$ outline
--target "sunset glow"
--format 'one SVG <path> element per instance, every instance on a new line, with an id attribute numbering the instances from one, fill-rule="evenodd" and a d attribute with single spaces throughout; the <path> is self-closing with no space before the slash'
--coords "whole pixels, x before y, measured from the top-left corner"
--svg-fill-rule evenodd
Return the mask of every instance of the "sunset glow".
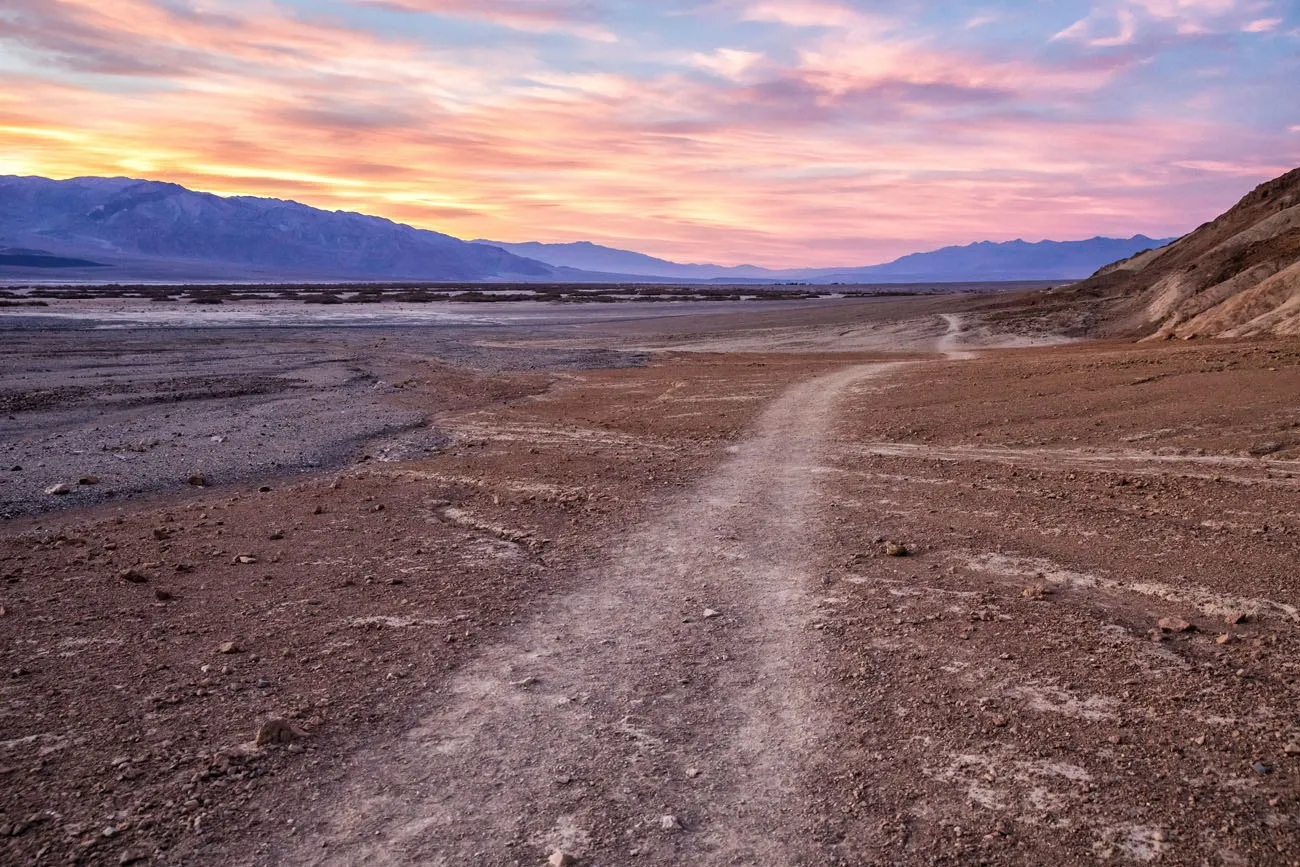
<path id="1" fill-rule="evenodd" d="M 0 9 L 0 174 L 122 175 L 172 181 L 203 191 L 292 198 L 315 206 L 377 214 L 466 238 L 599 242 L 680 260 L 781 266 L 869 264 L 916 250 L 969 241 L 1183 233 L 1222 211 L 1254 184 L 1300 164 L 1300 6 L 1289 0 L 1092 0 L 1088 2 L 840 2 L 836 0 L 590 0 L 9 0 Z"/>

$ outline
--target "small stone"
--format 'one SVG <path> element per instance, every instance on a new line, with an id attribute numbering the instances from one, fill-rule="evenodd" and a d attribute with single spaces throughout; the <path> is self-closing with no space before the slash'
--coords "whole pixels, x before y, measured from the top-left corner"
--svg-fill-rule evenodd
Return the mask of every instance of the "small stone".
<path id="1" fill-rule="evenodd" d="M 313 515 L 320 515 L 324 513 L 324 508 L 320 505 L 316 505 L 313 510 Z"/>
<path id="2" fill-rule="evenodd" d="M 706 619 L 712 619 L 721 616 L 720 612 L 714 609 L 710 608 L 705 608 L 703 612 L 703 617 Z"/>
<path id="3" fill-rule="evenodd" d="M 993 714 L 990 718 L 991 725 L 997 728 L 1002 728 L 1007 726 L 1009 721 L 1006 716 L 999 714 Z"/>
<path id="4" fill-rule="evenodd" d="M 205 487 L 207 483 L 205 477 L 201 474 L 194 474 L 188 477 L 188 484 L 197 487 Z"/>
<path id="5" fill-rule="evenodd" d="M 167 539 L 169 535 L 169 531 L 167 528 L 159 527 L 153 529 L 152 534 L 153 538 L 158 541 L 162 541 Z"/>
<path id="6" fill-rule="evenodd" d="M 1229 633 L 1219 635 L 1216 639 L 1216 643 L 1220 645 L 1226 645 L 1234 642 L 1236 638 L 1233 634 Z"/>
<path id="7" fill-rule="evenodd" d="M 118 861 L 119 865 L 129 865 L 147 861 L 149 857 L 148 854 L 127 850 L 120 855 Z"/>
<path id="8" fill-rule="evenodd" d="M 258 488 L 259 493 L 268 493 L 272 491 L 272 488 L 268 485 L 263 485 Z"/>
<path id="9" fill-rule="evenodd" d="M 1237 625 L 1245 622 L 1250 618 L 1247 613 L 1240 611 L 1230 611 L 1225 614 L 1224 618 L 1226 625 Z"/>
<path id="10" fill-rule="evenodd" d="M 677 817 L 672 815 L 663 815 L 660 819 L 660 829 L 667 831 L 673 831 L 682 830 L 683 827 Z"/>
<path id="11" fill-rule="evenodd" d="M 126 582 L 137 584 L 143 584 L 148 582 L 148 576 L 138 570 L 133 568 L 129 568 L 119 573 L 119 577 Z"/>
<path id="12" fill-rule="evenodd" d="M 1159 619 L 1158 624 L 1160 631 L 1178 633 L 1192 631 L 1195 627 L 1190 623 L 1182 618 L 1174 617 L 1164 617 Z"/>
<path id="13" fill-rule="evenodd" d="M 234 641 L 222 643 L 218 649 L 218 653 L 229 655 L 243 652 L 241 647 Z"/>
<path id="14" fill-rule="evenodd" d="M 1284 753 L 1289 756 L 1300 755 L 1300 742 L 1293 741 L 1286 744 L 1284 748 Z"/>
<path id="15" fill-rule="evenodd" d="M 571 867 L 577 863 L 575 858 L 566 852 L 556 849 L 549 857 L 547 862 L 550 867 Z"/>
<path id="16" fill-rule="evenodd" d="M 246 554 L 241 554 L 236 557 L 234 562 L 239 564 L 250 565 L 258 562 L 257 558 L 254 556 Z"/>
<path id="17" fill-rule="evenodd" d="M 275 530 L 270 534 L 269 539 L 273 541 L 278 541 L 284 539 L 284 534 L 282 530 Z"/>
<path id="18" fill-rule="evenodd" d="M 156 601 L 164 602 L 174 600 L 174 595 L 170 592 L 161 588 L 156 588 L 154 592 Z"/>
<path id="19" fill-rule="evenodd" d="M 100 477 L 93 475 L 86 475 L 78 479 L 78 485 L 89 486 L 100 484 Z"/>
<path id="20" fill-rule="evenodd" d="M 907 546 L 903 543 L 892 540 L 887 540 L 884 544 L 884 551 L 887 556 L 894 557 L 907 557 L 910 552 Z"/>
<path id="21" fill-rule="evenodd" d="M 1271 774 L 1273 769 L 1271 765 L 1261 761 L 1258 761 L 1252 764 L 1252 768 L 1258 775 L 1266 775 Z"/>
<path id="22" fill-rule="evenodd" d="M 1022 597 L 1031 600 L 1042 600 L 1051 592 L 1044 583 L 1035 583 L 1025 587 L 1022 591 Z"/>
<path id="23" fill-rule="evenodd" d="M 259 727 L 255 735 L 255 744 L 261 746 L 272 744 L 290 743 L 304 737 L 305 733 L 295 727 L 286 720 L 279 718 L 273 718 L 268 720 Z"/>
<path id="24" fill-rule="evenodd" d="M 693 779 L 698 777 L 702 772 L 697 768 L 692 767 L 685 770 L 686 777 Z"/>
<path id="25" fill-rule="evenodd" d="M 71 492 L 71 488 L 65 483 L 58 483 L 44 490 L 46 494 L 56 496 L 63 496 L 68 494 Z"/>

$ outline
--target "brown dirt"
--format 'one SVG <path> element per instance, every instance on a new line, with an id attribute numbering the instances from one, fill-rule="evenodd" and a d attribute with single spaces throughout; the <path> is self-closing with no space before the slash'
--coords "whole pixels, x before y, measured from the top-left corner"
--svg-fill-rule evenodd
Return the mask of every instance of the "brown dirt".
<path id="1" fill-rule="evenodd" d="M 1299 806 L 1296 708 L 1300 532 L 1300 344 L 1284 341 L 1147 347 L 1101 344 L 993 351 L 948 360 L 917 348 L 957 352 L 980 335 L 976 319 L 939 317 L 925 301 L 909 331 L 899 307 L 851 306 L 805 326 L 722 320 L 684 337 L 600 338 L 687 348 L 727 341 L 729 352 L 660 352 L 644 368 L 518 370 L 428 367 L 414 348 L 373 349 L 389 380 L 406 384 L 391 405 L 426 414 L 451 440 L 442 452 L 419 460 L 362 462 L 334 472 L 171 493 L 0 524 L 0 634 L 3 638 L 0 833 L 6 863 L 252 863 L 539 864 L 558 846 L 585 863 L 1020 863 L 1157 860 L 1161 863 L 1293 863 Z M 908 355 L 821 352 L 848 325 L 862 348 L 882 329 L 909 333 Z M 268 719 L 286 719 L 303 737 L 255 747 L 254 733 Z M 776 334 L 796 352 L 747 352 Z M 1160 618 L 1183 618 L 1193 630 L 1160 633 Z M 909 556 L 885 556 L 886 540 L 905 543 Z"/>

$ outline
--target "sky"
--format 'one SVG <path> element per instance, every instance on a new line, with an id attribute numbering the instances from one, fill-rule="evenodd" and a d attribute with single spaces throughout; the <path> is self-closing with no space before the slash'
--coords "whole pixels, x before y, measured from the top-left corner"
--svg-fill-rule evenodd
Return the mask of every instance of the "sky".
<path id="1" fill-rule="evenodd" d="M 171 181 L 208 192 L 290 198 L 318 207 L 366 212 L 463 237 L 511 241 L 594 241 L 684 261 L 780 267 L 871 264 L 911 252 L 971 241 L 1182 234 L 1226 209 L 1256 184 L 1300 164 L 1300 2 L 1294 0 L 1005 0 L 944 2 L 799 0 L 5 0 L 0 3 L 0 174 L 128 176 Z"/>

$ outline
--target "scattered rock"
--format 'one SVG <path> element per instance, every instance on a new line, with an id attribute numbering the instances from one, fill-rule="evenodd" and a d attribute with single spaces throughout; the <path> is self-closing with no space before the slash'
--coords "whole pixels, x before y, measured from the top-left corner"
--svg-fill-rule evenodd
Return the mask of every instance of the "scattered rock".
<path id="1" fill-rule="evenodd" d="M 887 540 L 884 544 L 884 551 L 887 556 L 894 557 L 904 557 L 909 555 L 910 551 L 908 547 L 903 543 L 892 540 Z"/>
<path id="2" fill-rule="evenodd" d="M 284 532 L 281 530 L 275 530 L 270 534 L 269 539 L 273 541 L 278 541 L 284 539 Z"/>
<path id="3" fill-rule="evenodd" d="M 1049 588 L 1043 583 L 1035 583 L 1023 588 L 1021 596 L 1027 599 L 1036 601 L 1045 599 L 1051 592 Z"/>
<path id="4" fill-rule="evenodd" d="M 1216 643 L 1220 645 L 1226 645 L 1234 642 L 1237 638 L 1232 634 L 1227 633 L 1219 635 L 1216 639 Z"/>
<path id="5" fill-rule="evenodd" d="M 721 613 L 715 609 L 709 608 L 705 608 L 703 612 L 703 617 L 706 619 L 711 619 L 719 617 Z"/>
<path id="6" fill-rule="evenodd" d="M 272 744 L 279 744 L 290 743 L 305 737 L 305 733 L 295 727 L 287 721 L 281 718 L 272 718 L 263 723 L 258 729 L 255 735 L 255 745 L 262 746 Z"/>
<path id="7" fill-rule="evenodd" d="M 248 554 L 242 554 L 235 557 L 234 562 L 238 564 L 249 565 L 257 563 L 258 561 L 256 557 Z"/>
<path id="8" fill-rule="evenodd" d="M 167 528 L 160 527 L 152 529 L 152 535 L 155 540 L 160 541 L 166 540 L 169 535 L 169 531 Z"/>
<path id="9" fill-rule="evenodd" d="M 1225 614 L 1224 620 L 1227 625 L 1236 625 L 1248 622 L 1249 616 L 1246 612 L 1240 611 L 1230 611 Z"/>
<path id="10" fill-rule="evenodd" d="M 258 493 L 268 493 L 272 491 L 271 486 L 267 485 L 263 485 L 258 488 Z"/>
<path id="11" fill-rule="evenodd" d="M 160 602 L 169 602 L 176 598 L 170 592 L 159 587 L 155 587 L 153 593 L 153 598 L 158 600 Z"/>
<path id="12" fill-rule="evenodd" d="M 195 474 L 188 477 L 188 485 L 199 487 L 205 487 L 207 484 L 205 476 L 201 474 Z"/>
<path id="13" fill-rule="evenodd" d="M 127 865 L 140 863 L 148 860 L 149 854 L 128 850 L 120 855 L 118 861 L 119 865 Z"/>
<path id="14" fill-rule="evenodd" d="M 1176 633 L 1192 631 L 1195 627 L 1190 623 L 1182 618 L 1174 617 L 1164 617 L 1159 619 L 1158 624 L 1159 629 L 1164 632 L 1171 632 Z"/>
<path id="15" fill-rule="evenodd" d="M 1273 770 L 1272 766 L 1265 762 L 1261 761 L 1258 761 L 1252 764 L 1252 769 L 1258 774 L 1262 776 L 1271 774 Z"/>
<path id="16" fill-rule="evenodd" d="M 675 831 L 684 829 L 682 825 L 677 817 L 672 815 L 663 815 L 660 819 L 659 824 L 661 829 L 667 831 Z"/>
<path id="17" fill-rule="evenodd" d="M 685 773 L 687 777 L 692 779 L 696 778 L 700 775 L 701 771 L 697 768 L 692 767 L 686 769 Z"/>
<path id="18" fill-rule="evenodd" d="M 79 478 L 78 483 L 79 485 L 88 486 L 92 486 L 100 483 L 100 477 L 93 475 L 86 475 Z"/>
<path id="19" fill-rule="evenodd" d="M 46 494 L 56 496 L 63 496 L 69 494 L 71 490 L 70 486 L 65 483 L 58 483 L 44 490 Z"/>
<path id="20" fill-rule="evenodd" d="M 137 584 L 143 584 L 148 582 L 148 576 L 138 570 L 133 568 L 129 568 L 119 573 L 119 577 L 126 582 Z"/>
<path id="21" fill-rule="evenodd" d="M 222 643 L 218 649 L 218 653 L 227 655 L 236 654 L 243 652 L 242 648 L 234 641 Z"/>
<path id="22" fill-rule="evenodd" d="M 550 867 L 571 867 L 577 863 L 576 859 L 571 855 L 561 850 L 556 849 L 549 857 L 547 862 Z"/>

